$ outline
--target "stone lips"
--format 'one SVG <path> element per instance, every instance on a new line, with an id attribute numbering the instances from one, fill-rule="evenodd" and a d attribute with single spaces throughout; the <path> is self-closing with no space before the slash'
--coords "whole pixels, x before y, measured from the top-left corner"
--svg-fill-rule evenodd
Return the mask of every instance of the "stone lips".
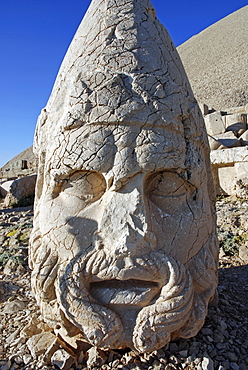
<path id="1" fill-rule="evenodd" d="M 113 279 L 113 280 L 100 281 L 90 284 L 90 294 L 96 298 L 100 302 L 105 305 L 116 305 L 127 304 L 131 306 L 139 306 L 150 303 L 154 297 L 159 291 L 159 286 L 155 283 L 143 280 L 132 279 L 128 279 L 125 281 Z"/>
<path id="2" fill-rule="evenodd" d="M 157 21 L 153 7 L 149 1 L 134 0 L 127 3 L 122 1 L 93 1 L 70 47 L 62 65 L 49 100 L 39 119 L 36 132 L 36 151 L 40 159 L 34 226 L 30 251 L 30 264 L 33 269 L 32 285 L 45 320 L 64 341 L 76 348 L 84 341 L 103 348 L 121 348 L 129 346 L 139 352 L 149 352 L 162 346 L 172 339 L 193 336 L 203 324 L 209 302 L 213 297 L 217 283 L 216 277 L 217 249 L 213 211 L 213 190 L 209 162 L 209 150 L 203 120 L 175 48 L 163 26 Z M 109 297 L 104 305 L 104 289 L 109 281 L 110 296 L 129 291 L 126 305 L 124 296 L 113 303 Z M 100 244 L 94 243 L 94 235 L 100 232 L 103 238 Z M 154 176 L 157 180 L 153 182 L 153 189 L 145 186 Z M 153 198 L 146 197 L 154 190 Z M 176 210 L 174 215 L 170 215 L 171 208 Z M 113 148 L 109 156 L 107 148 Z M 163 137 L 169 143 L 163 144 Z M 183 187 L 184 192 L 176 192 Z M 178 214 L 179 207 L 183 214 Z"/>
<path id="3" fill-rule="evenodd" d="M 138 258 L 140 265 L 133 261 L 133 268 L 119 268 L 118 265 L 123 264 L 126 258 L 118 257 L 114 260 L 109 261 L 105 253 L 99 253 L 99 251 L 93 251 L 92 255 L 84 257 L 81 264 L 78 260 L 73 262 L 72 267 L 65 274 L 61 281 L 58 297 L 60 297 L 62 306 L 65 313 L 73 323 L 81 329 L 90 343 L 97 346 L 105 348 L 116 348 L 129 346 L 140 352 L 150 352 L 155 349 L 158 344 L 159 332 L 157 336 L 157 340 L 150 338 L 150 331 L 146 333 L 148 322 L 154 316 L 154 331 L 156 331 L 157 325 L 165 332 L 162 338 L 163 344 L 167 341 L 173 328 L 178 326 L 178 318 L 182 324 L 186 322 L 190 315 L 193 297 L 193 290 L 190 276 L 186 272 L 184 268 L 181 264 L 177 264 L 172 258 L 163 257 L 158 253 L 151 253 L 147 256 L 143 256 Z M 110 304 L 107 309 L 98 302 L 94 297 L 90 296 L 87 287 L 90 281 L 106 281 L 115 279 L 121 282 L 127 282 L 140 276 L 140 282 L 145 281 L 146 282 L 156 281 L 160 283 L 160 294 L 149 302 L 149 307 L 141 309 L 146 305 L 140 301 L 136 323 L 131 332 L 129 338 L 125 338 L 124 344 L 122 335 L 123 327 L 121 321 L 115 313 L 115 307 Z M 89 327 L 85 323 L 86 317 L 93 315 L 97 322 L 97 327 L 91 323 Z M 92 275 L 87 268 L 88 264 L 92 269 L 92 259 L 97 262 L 93 263 L 93 268 L 100 271 Z M 75 305 L 69 305 L 72 298 L 77 301 L 80 306 L 75 309 Z M 111 329 L 106 329 L 105 326 L 109 326 L 111 322 Z M 85 278 L 81 278 L 83 274 L 86 274 Z M 107 332 L 107 337 L 102 335 Z M 128 256 L 128 262 L 130 265 L 130 259 Z M 110 271 L 105 273 L 105 269 Z M 79 256 L 79 260 L 83 259 Z"/>

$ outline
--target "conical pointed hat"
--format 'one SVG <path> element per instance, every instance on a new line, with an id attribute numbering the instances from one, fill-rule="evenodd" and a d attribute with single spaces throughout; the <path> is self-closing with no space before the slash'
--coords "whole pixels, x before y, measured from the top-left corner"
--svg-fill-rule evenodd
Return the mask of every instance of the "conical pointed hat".
<path id="1" fill-rule="evenodd" d="M 62 64 L 46 108 L 42 111 L 37 128 L 37 134 L 41 136 L 37 142 L 38 146 L 44 143 L 44 131 L 49 133 L 45 140 L 47 145 L 53 131 L 73 129 L 86 124 L 115 124 L 150 126 L 161 126 L 182 133 L 185 129 L 185 123 L 189 116 L 194 116 L 187 128 L 196 136 L 197 132 L 201 134 L 204 130 L 204 125 L 190 87 L 186 74 L 174 45 L 164 26 L 157 19 L 153 6 L 149 0 L 93 0 L 75 35 Z"/>

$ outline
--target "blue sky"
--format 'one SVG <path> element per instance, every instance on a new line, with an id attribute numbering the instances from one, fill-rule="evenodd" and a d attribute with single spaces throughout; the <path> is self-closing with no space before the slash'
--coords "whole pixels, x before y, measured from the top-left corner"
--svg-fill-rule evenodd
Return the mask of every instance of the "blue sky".
<path id="1" fill-rule="evenodd" d="M 0 9 L 0 167 L 23 150 L 32 145 L 34 132 L 37 118 L 41 109 L 45 106 L 48 99 L 61 62 L 73 36 L 85 12 L 90 4 L 90 0 L 1 0 Z M 167 28 L 174 42 L 177 46 L 217 21 L 247 4 L 244 0 L 214 0 L 202 1 L 190 0 L 186 1 L 176 0 L 172 1 L 154 0 L 152 2 L 157 12 L 157 17 Z"/>

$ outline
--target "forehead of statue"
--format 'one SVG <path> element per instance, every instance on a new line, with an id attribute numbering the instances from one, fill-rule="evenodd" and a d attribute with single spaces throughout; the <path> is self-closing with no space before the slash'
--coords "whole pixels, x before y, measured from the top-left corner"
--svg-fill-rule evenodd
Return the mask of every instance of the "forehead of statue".
<path id="1" fill-rule="evenodd" d="M 183 169 L 185 161 L 186 144 L 182 133 L 159 127 L 154 128 L 144 128 L 132 126 L 118 125 L 107 125 L 103 126 L 91 125 L 93 126 L 82 127 L 78 129 L 65 132 L 59 143 L 55 144 L 58 148 L 52 153 L 51 162 L 53 169 L 59 169 L 62 173 L 70 168 L 73 171 L 79 170 L 96 171 L 118 177 L 130 176 L 138 172 L 149 172 L 164 169 Z"/>

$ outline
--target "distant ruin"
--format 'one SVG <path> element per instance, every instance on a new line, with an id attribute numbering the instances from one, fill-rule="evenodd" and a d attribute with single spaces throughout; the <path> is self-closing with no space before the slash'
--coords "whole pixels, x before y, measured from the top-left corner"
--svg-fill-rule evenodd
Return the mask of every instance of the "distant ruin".
<path id="1" fill-rule="evenodd" d="M 9 161 L 1 168 L 0 169 L 0 182 L 2 183 L 5 181 L 12 180 L 33 174 L 37 172 L 38 162 L 33 152 L 33 147 L 31 146 L 19 154 Z"/>
<path id="2" fill-rule="evenodd" d="M 247 121 L 248 105 L 230 108 L 225 108 L 220 111 L 216 111 L 211 108 L 209 108 L 205 105 L 201 105 L 202 111 L 204 116 L 211 152 L 210 156 L 212 165 L 212 169 L 215 185 L 216 195 L 235 195 L 239 197 L 248 197 L 248 130 Z"/>

